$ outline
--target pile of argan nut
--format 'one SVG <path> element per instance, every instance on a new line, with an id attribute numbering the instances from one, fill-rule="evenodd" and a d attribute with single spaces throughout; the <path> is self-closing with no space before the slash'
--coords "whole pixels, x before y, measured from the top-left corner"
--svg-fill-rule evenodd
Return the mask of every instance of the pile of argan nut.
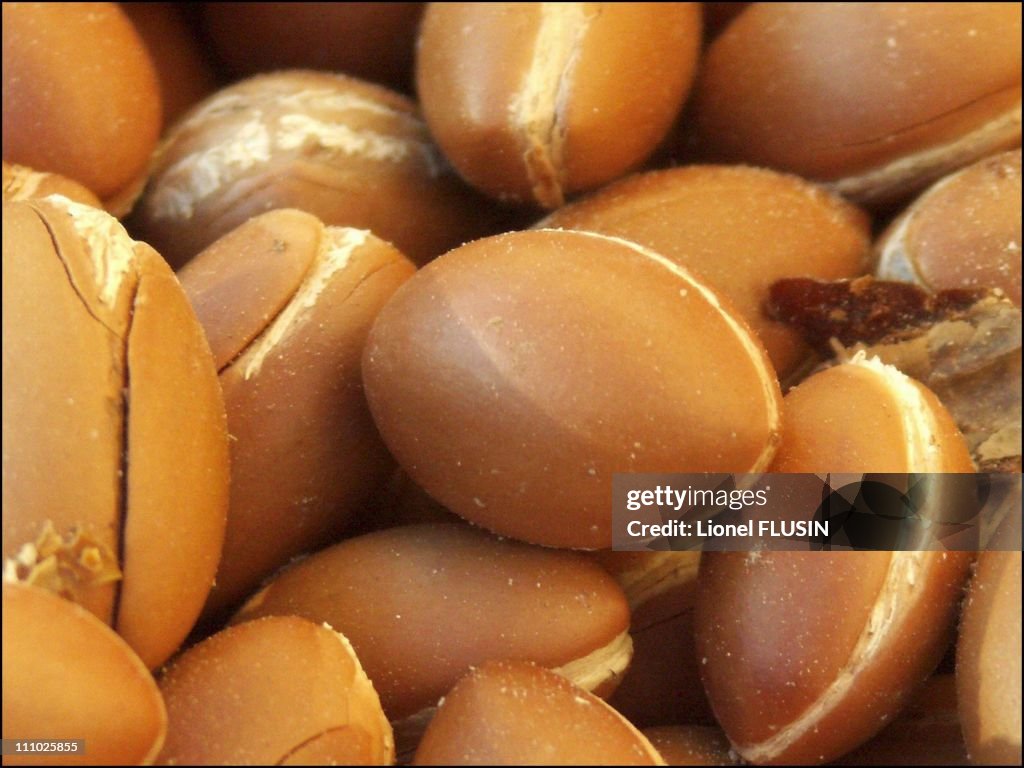
<path id="1" fill-rule="evenodd" d="M 977 545 L 967 551 L 727 552 L 612 551 L 613 473 L 1007 473 L 1019 483 L 1021 464 L 1021 5 L 1017 3 L 3 3 L 3 762 L 14 764 L 1021 764 L 1021 553 Z M 981 533 L 1020 541 L 1020 498 Z"/>

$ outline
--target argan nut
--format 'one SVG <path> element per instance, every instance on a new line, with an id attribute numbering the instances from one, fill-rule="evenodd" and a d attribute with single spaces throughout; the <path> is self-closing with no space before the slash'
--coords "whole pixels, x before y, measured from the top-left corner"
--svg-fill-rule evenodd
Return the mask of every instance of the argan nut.
<path id="1" fill-rule="evenodd" d="M 701 682 L 694 644 L 693 623 L 700 552 L 606 551 L 594 552 L 597 560 L 616 577 L 628 598 L 631 612 L 630 633 L 633 640 L 633 657 L 630 665 L 608 702 L 637 727 L 687 723 L 712 723 L 712 717 Z"/>
<path id="2" fill-rule="evenodd" d="M 944 3 L 925 5 L 910 3 L 755 3 L 741 13 L 713 43 L 704 58 L 694 100 L 695 125 L 705 154 L 719 161 L 745 162 L 789 171 L 812 180 L 831 182 L 840 193 L 863 203 L 883 203 L 907 196 L 943 176 L 982 157 L 1018 145 L 1021 137 L 1021 7 L 1014 3 Z"/>
<path id="3" fill-rule="evenodd" d="M 231 493 L 223 555 L 207 608 L 208 616 L 235 605 L 257 588 L 262 579 L 297 555 L 332 542 L 392 471 L 393 464 L 374 426 L 362 390 L 361 359 L 365 339 L 375 315 L 397 288 L 416 271 L 397 249 L 364 230 L 325 226 L 311 214 L 285 209 L 256 216 L 207 248 L 180 272 L 181 283 L 208 335 L 223 389 L 231 442 Z"/>
<path id="4" fill-rule="evenodd" d="M 911 700 L 901 715 L 876 736 L 856 750 L 843 756 L 839 761 L 844 765 L 873 765 L 882 766 L 905 765 L 969 765 L 957 709 L 956 688 L 954 674 L 934 674 Z"/>
<path id="5" fill-rule="evenodd" d="M 168 720 L 163 701 L 150 673 L 124 640 L 85 609 L 46 591 L 26 585 L 4 584 L 2 601 L 3 651 L 3 739 L 52 741 L 83 740 L 78 752 L 4 754 L 3 763 L 9 765 L 71 764 L 88 765 L 152 764 L 164 740 Z"/>
<path id="6" fill-rule="evenodd" d="M 55 174 L 35 171 L 27 167 L 3 162 L 3 202 L 10 202 L 32 199 L 41 199 L 52 194 L 59 194 L 75 202 L 101 209 L 103 204 L 92 192 L 71 179 Z"/>
<path id="7" fill-rule="evenodd" d="M 999 288 L 1019 307 L 1021 303 L 1021 209 L 1022 205 L 1021 150 L 1017 149 L 978 162 L 937 182 L 888 227 L 878 244 L 878 277 L 915 282 L 931 290 L 966 288 Z"/>
<path id="8" fill-rule="evenodd" d="M 596 187 L 630 171 L 644 161 L 667 133 L 687 95 L 695 72 L 701 32 L 700 11 L 697 3 L 430 3 L 424 15 L 417 50 L 416 76 L 418 93 L 428 125 L 446 156 L 469 183 L 495 198 L 535 203 L 550 209 L 561 205 L 568 194 Z"/>
<path id="9" fill-rule="evenodd" d="M 958 644 L 956 677 L 959 707 L 968 754 L 973 764 L 1015 764 L 1021 762 L 1021 551 L 990 551 L 981 553 L 964 608 Z"/>
<path id="10" fill-rule="evenodd" d="M 169 126 L 190 107 L 204 98 L 216 89 L 217 80 L 204 48 L 186 18 L 180 4 L 169 2 L 129 2 L 119 4 L 142 39 L 151 58 L 159 81 L 164 123 Z"/>
<path id="11" fill-rule="evenodd" d="M 461 183 L 437 151 L 412 101 L 386 89 L 347 76 L 309 71 L 288 71 L 257 76 L 222 89 L 195 107 L 168 133 L 154 159 L 150 182 L 130 223 L 140 237 L 153 244 L 176 269 L 213 242 L 257 214 L 278 208 L 294 208 L 309 212 L 327 224 L 371 230 L 420 264 L 485 231 L 490 223 L 485 203 Z"/>
<path id="12" fill-rule="evenodd" d="M 563 677 L 535 665 L 518 661 L 497 661 L 484 664 L 463 677 L 444 698 L 416 753 L 414 765 L 665 765 L 664 761 L 647 739 L 624 718 L 600 699 L 575 686 Z"/>
<path id="13" fill-rule="evenodd" d="M 696 614 L 697 653 L 712 709 L 738 754 L 748 762 L 817 764 L 836 759 L 872 736 L 899 711 L 943 656 L 972 555 L 968 552 L 896 551 L 852 552 L 713 552 L 702 555 Z M 772 469 L 779 472 L 970 472 L 973 468 L 964 442 L 947 412 L 930 392 L 889 366 L 861 357 L 814 375 L 786 395 L 783 440 Z"/>
<path id="14" fill-rule="evenodd" d="M 424 268 L 398 292 L 379 315 L 368 338 L 363 367 L 367 398 L 384 440 L 403 469 L 434 498 L 465 519 L 499 533 L 548 546 L 590 548 L 611 547 L 611 485 L 613 472 L 678 471 L 755 471 L 766 468 L 774 453 L 779 420 L 780 389 L 765 353 L 729 306 L 693 275 L 665 257 L 621 239 L 573 231 L 537 230 L 485 238 L 450 252 Z"/>
<path id="15" fill-rule="evenodd" d="M 161 128 L 160 92 L 155 70 L 145 47 L 131 23 L 115 3 L 3 3 L 3 160 L 62 175 L 85 186 L 105 201 L 118 195 L 144 175 L 148 159 L 155 147 Z"/>
<path id="16" fill-rule="evenodd" d="M 3 535 L 4 579 L 41 585 L 81 603 L 122 635 L 150 668 L 158 666 L 177 648 L 194 624 L 213 580 L 223 541 L 228 489 L 228 447 L 223 402 L 208 344 L 178 282 L 157 253 L 143 243 L 132 241 L 114 217 L 93 208 L 54 195 L 43 200 L 5 204 L 3 216 Z"/>
<path id="17" fill-rule="evenodd" d="M 346 637 L 325 624 L 319 625 L 297 617 L 269 617 L 225 629 L 179 655 L 160 677 L 159 685 L 167 705 L 169 723 L 166 742 L 158 760 L 165 765 L 386 765 L 394 762 L 394 747 L 391 728 L 382 710 L 378 696 Z"/>
<path id="18" fill-rule="evenodd" d="M 203 24 L 211 45 L 231 71 L 241 75 L 291 68 L 303 68 L 343 73 L 406 91 L 411 87 L 416 30 L 425 4 L 416 2 L 355 2 L 339 3 L 305 2 L 275 3 L 251 2 L 247 3 L 207 2 L 202 7 Z"/>
<path id="19" fill-rule="evenodd" d="M 809 352 L 793 329 L 768 317 L 763 309 L 773 282 L 783 278 L 803 276 L 826 280 L 857 276 L 869 271 L 870 222 L 863 212 L 821 188 L 796 177 L 762 169 L 739 166 L 693 166 L 634 175 L 613 184 L 583 200 L 563 207 L 546 218 L 539 226 L 592 231 L 631 240 L 653 250 L 701 276 L 715 292 L 729 300 L 764 345 L 777 372 L 784 379 Z"/>
<path id="20" fill-rule="evenodd" d="M 472 666 L 500 658 L 526 659 L 557 670 L 586 689 L 595 689 L 620 675 L 630 658 L 629 609 L 621 590 L 607 573 L 581 554 L 546 549 L 498 538 L 460 523 L 416 525 L 385 530 L 349 539 L 292 565 L 249 601 L 235 618 L 242 621 L 271 614 L 291 614 L 330 624 L 348 636 L 379 693 L 385 711 L 393 721 L 407 718 L 432 705 Z"/>
<path id="21" fill-rule="evenodd" d="M 643 729 L 643 733 L 658 751 L 669 766 L 728 766 L 740 764 L 727 739 L 719 728 L 708 726 L 686 725 L 668 725 Z"/>

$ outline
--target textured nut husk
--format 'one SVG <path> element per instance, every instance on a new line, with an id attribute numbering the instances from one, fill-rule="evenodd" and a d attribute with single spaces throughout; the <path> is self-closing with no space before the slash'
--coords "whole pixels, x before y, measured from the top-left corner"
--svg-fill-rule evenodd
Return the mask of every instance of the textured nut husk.
<path id="1" fill-rule="evenodd" d="M 135 2 L 120 4 L 121 9 L 132 23 L 144 43 L 153 63 L 159 82 L 164 124 L 169 126 L 190 107 L 216 89 L 217 78 L 199 39 L 186 19 L 181 5 L 169 2 Z"/>
<path id="2" fill-rule="evenodd" d="M 693 620 L 700 552 L 628 552 L 604 551 L 594 553 L 599 562 L 615 576 L 629 599 L 631 611 L 630 634 L 633 640 L 633 658 L 622 680 L 608 700 L 611 705 L 637 727 L 669 724 L 713 722 L 701 682 L 694 645 Z"/>
<path id="3" fill-rule="evenodd" d="M 236 621 L 271 614 L 292 614 L 329 623 L 349 638 L 381 696 L 384 709 L 392 719 L 404 718 L 434 704 L 470 666 L 501 658 L 522 658 L 553 668 L 584 657 L 612 643 L 628 629 L 629 613 L 624 595 L 609 575 L 582 555 L 539 548 L 499 538 L 461 524 L 427 524 L 385 530 L 350 539 L 307 558 L 284 571 L 242 608 Z"/>
<path id="4" fill-rule="evenodd" d="M 966 552 L 871 552 L 706 553 L 702 556 L 696 618 L 697 653 L 712 709 L 740 757 L 755 763 L 822 763 L 835 759 L 870 737 L 895 715 L 938 663 L 945 649 L 972 555 Z M 787 394 L 782 442 L 772 470 L 795 472 L 972 472 L 965 443 L 939 401 L 923 387 L 886 365 L 859 359 L 816 374 Z"/>
<path id="5" fill-rule="evenodd" d="M 97 208 L 102 208 L 102 204 L 95 194 L 76 182 L 61 175 L 35 171 L 25 166 L 3 162 L 3 202 L 10 202 L 31 199 L 41 199 L 53 194 L 58 194 L 74 201 Z"/>
<path id="6" fill-rule="evenodd" d="M 954 674 L 934 674 L 912 699 L 899 717 L 872 739 L 853 752 L 844 755 L 840 762 L 845 765 L 969 765 L 957 709 L 956 687 Z"/>
<path id="7" fill-rule="evenodd" d="M 471 192 L 444 163 L 412 101 L 394 92 L 344 75 L 297 70 L 257 76 L 224 88 L 194 107 L 165 137 L 152 162 L 150 181 L 132 216 L 131 227 L 177 269 L 216 240 L 261 212 L 279 208 L 297 208 L 315 215 L 326 224 L 369 229 L 420 264 L 472 237 L 482 235 L 491 224 L 486 201 Z"/>
<path id="8" fill-rule="evenodd" d="M 280 764 L 385 765 L 393 763 L 394 751 L 391 728 L 382 710 L 378 696 L 347 639 L 329 626 L 292 616 L 268 617 L 225 629 L 184 652 L 169 665 L 158 682 L 169 712 L 167 738 L 158 760 L 163 764 L 202 765 Z"/>
<path id="9" fill-rule="evenodd" d="M 695 95 L 695 122 L 705 150 L 715 158 L 777 167 L 814 180 L 834 181 L 838 190 L 855 200 L 874 203 L 905 195 L 974 160 L 1018 144 L 1021 136 L 1021 12 L 1019 4 L 940 3 L 925 6 L 906 3 L 764 3 L 750 6 L 713 42 L 704 59 Z"/>
<path id="10" fill-rule="evenodd" d="M 297 555 L 336 540 L 353 515 L 385 481 L 394 466 L 375 428 L 362 391 L 361 357 L 372 320 L 394 291 L 416 271 L 414 267 L 396 248 L 363 230 L 324 226 L 314 215 L 281 209 L 255 217 L 204 251 L 181 271 L 182 284 L 210 338 L 225 398 L 232 462 L 230 504 L 222 559 L 207 608 L 208 615 L 236 604 L 258 587 L 262 579 Z"/>
<path id="11" fill-rule="evenodd" d="M 637 174 L 611 185 L 581 201 L 562 207 L 537 226 L 593 231 L 634 241 L 659 253 L 706 279 L 711 288 L 731 302 L 765 347 L 776 370 L 783 379 L 809 352 L 793 329 L 766 316 L 764 306 L 772 283 L 782 278 L 804 276 L 827 280 L 856 276 L 869 271 L 870 221 L 862 211 L 822 188 L 798 178 L 768 170 L 746 167 L 694 166 Z"/>
<path id="12" fill-rule="evenodd" d="M 484 664 L 464 676 L 444 698 L 417 751 L 414 765 L 665 765 L 664 761 L 643 735 L 607 704 L 558 675 L 529 663 L 509 661 L 497 661 Z"/>
<path id="13" fill-rule="evenodd" d="M 58 5 L 43 3 L 3 3 L 3 159 L 69 177 L 96 193 L 102 199 L 111 198 L 142 176 L 161 129 L 161 107 L 157 77 L 147 51 L 131 23 L 115 2 Z"/>
<path id="14" fill-rule="evenodd" d="M 244 75 L 265 71 L 296 67 L 344 73 L 404 90 L 411 86 L 416 31 L 424 4 L 411 2 L 367 3 L 263 3 L 206 2 L 202 8 L 203 26 L 220 59 L 234 72 Z"/>
<path id="15" fill-rule="evenodd" d="M 664 257 L 626 241 L 588 233 L 542 229 L 487 238 L 456 249 L 424 268 L 397 293 L 377 318 L 368 340 L 362 369 L 371 410 L 390 451 L 413 480 L 453 513 L 499 533 L 550 546 L 598 548 L 611 546 L 609 500 L 613 472 L 674 471 L 753 471 L 771 461 L 778 424 L 779 389 L 766 355 L 728 305 L 694 277 Z"/>
<path id="16" fill-rule="evenodd" d="M 960 713 L 969 756 L 973 764 L 1019 764 L 1021 760 L 1021 552 L 988 551 L 981 554 L 964 607 L 957 652 L 956 680 Z"/>
<path id="17" fill-rule="evenodd" d="M 113 765 L 151 764 L 162 746 L 167 728 L 167 715 L 161 696 L 149 671 L 124 640 L 85 609 L 46 591 L 26 585 L 3 584 L 3 739 L 84 740 L 84 753 L 45 753 L 46 764 Z M 40 765 L 40 754 L 4 755 L 4 765 Z"/>
<path id="18" fill-rule="evenodd" d="M 534 202 L 548 208 L 558 207 L 569 193 L 598 186 L 638 166 L 664 137 L 686 97 L 695 73 L 700 37 L 700 10 L 696 3 L 437 3 L 428 5 L 420 30 L 416 67 L 417 89 L 427 121 L 442 150 L 467 181 L 495 198 Z"/>
<path id="19" fill-rule="evenodd" d="M 879 278 L 912 281 L 933 290 L 961 288 L 998 288 L 1019 307 L 1021 303 L 1021 208 L 1022 202 L 1021 149 L 982 160 L 934 184 L 888 227 L 876 247 Z"/>
<path id="20" fill-rule="evenodd" d="M 737 756 L 732 751 L 728 740 L 719 728 L 707 726 L 683 725 L 668 725 L 643 729 L 643 733 L 658 751 L 668 765 L 685 766 L 724 766 L 740 764 Z"/>
<path id="21" fill-rule="evenodd" d="M 191 628 L 212 584 L 223 541 L 228 489 L 228 453 L 223 401 L 207 343 L 178 283 L 161 258 L 145 244 L 131 241 L 115 219 L 102 212 L 55 196 L 45 200 L 7 204 L 4 209 L 3 371 L 4 407 L 3 507 L 5 578 L 43 583 L 76 600 L 114 627 L 151 668 L 160 664 L 176 649 Z"/>

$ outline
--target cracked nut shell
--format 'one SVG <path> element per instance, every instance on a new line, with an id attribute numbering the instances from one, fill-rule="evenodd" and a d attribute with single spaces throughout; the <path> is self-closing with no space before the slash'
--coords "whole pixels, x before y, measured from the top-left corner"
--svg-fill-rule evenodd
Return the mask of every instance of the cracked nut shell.
<path id="1" fill-rule="evenodd" d="M 145 244 L 132 241 L 117 221 L 102 211 L 55 196 L 44 200 L 5 204 L 3 216 L 3 550 L 6 579 L 29 581 L 73 598 L 115 628 L 150 668 L 159 665 L 175 650 L 193 626 L 212 583 L 223 541 L 228 485 L 228 450 L 223 402 L 209 347 L 179 284 L 159 255 Z"/>

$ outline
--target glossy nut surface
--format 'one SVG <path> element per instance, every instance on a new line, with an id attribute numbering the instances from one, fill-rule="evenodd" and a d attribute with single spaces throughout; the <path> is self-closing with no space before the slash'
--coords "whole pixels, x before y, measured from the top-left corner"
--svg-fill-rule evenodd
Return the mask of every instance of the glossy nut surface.
<path id="1" fill-rule="evenodd" d="M 264 618 L 222 630 L 176 658 L 160 678 L 159 684 L 168 708 L 168 735 L 158 760 L 162 764 L 220 765 L 389 765 L 395 758 L 391 729 L 381 709 L 379 698 L 347 639 L 327 626 L 289 616 Z"/>
<path id="2" fill-rule="evenodd" d="M 409 476 L 445 506 L 470 521 L 506 535 L 551 546 L 588 548 L 611 546 L 609 504 L 612 473 L 652 471 L 750 471 L 771 461 L 779 418 L 779 387 L 764 352 L 727 305 L 692 275 L 664 257 L 622 240 L 578 232 L 539 230 L 482 239 L 447 254 L 421 270 L 382 310 L 367 341 L 363 370 L 370 408 L 388 447 Z"/>
<path id="3" fill-rule="evenodd" d="M 1021 552 L 988 551 L 981 554 L 964 607 L 957 653 L 957 688 L 960 713 L 969 756 L 974 764 L 1013 764 L 1021 761 Z"/>
<path id="4" fill-rule="evenodd" d="M 197 105 L 166 136 L 153 161 L 151 178 L 132 218 L 133 231 L 156 247 L 176 269 L 224 234 L 258 214 L 277 208 L 296 208 L 314 214 L 326 224 L 367 229 L 395 245 L 417 262 L 423 262 L 468 239 L 484 233 L 490 222 L 483 201 L 464 186 L 443 161 L 412 101 L 397 93 L 344 75 L 295 70 L 257 76 L 228 86 Z"/>
<path id="5" fill-rule="evenodd" d="M 695 96 L 695 122 L 705 149 L 717 159 L 746 162 L 790 171 L 810 179 L 835 182 L 837 189 L 856 201 L 888 201 L 919 189 L 938 178 L 981 157 L 1019 144 L 1021 133 L 1021 10 L 1018 4 L 941 3 L 924 6 L 906 3 L 752 3 L 714 42 L 705 56 Z"/>
<path id="6" fill-rule="evenodd" d="M 770 286 L 781 278 L 804 276 L 827 280 L 858 276 L 869 270 L 870 222 L 863 212 L 821 188 L 793 176 L 744 166 L 690 166 L 635 175 L 614 183 L 583 200 L 563 207 L 544 219 L 538 226 L 586 230 L 628 239 L 660 253 L 707 280 L 709 286 L 730 301 L 764 345 L 776 369 L 783 378 L 809 353 L 792 328 L 768 318 L 764 310 Z"/>
<path id="7" fill-rule="evenodd" d="M 667 131 L 687 95 L 694 74 L 700 38 L 700 11 L 696 3 L 431 3 L 425 13 L 418 42 L 417 89 L 429 127 L 447 157 L 469 183 L 497 198 L 533 202 L 547 208 L 559 207 L 567 194 L 597 186 L 633 169 L 651 153 Z"/>
<path id="8" fill-rule="evenodd" d="M 230 503 L 223 555 L 207 609 L 208 615 L 235 605 L 256 589 L 262 579 L 295 556 L 336 540 L 344 526 L 386 479 L 393 465 L 371 419 L 362 388 L 361 362 L 364 343 L 374 317 L 395 290 L 416 271 L 397 249 L 364 230 L 324 226 L 315 216 L 295 210 L 278 210 L 257 216 L 214 243 L 181 271 L 181 283 L 208 335 L 218 369 L 227 411 L 232 465 Z"/>
<path id="9" fill-rule="evenodd" d="M 83 608 L 46 591 L 26 585 L 3 584 L 3 739 L 85 740 L 84 753 L 46 753 L 45 764 L 116 765 L 151 764 L 163 744 L 168 719 L 160 693 L 148 670 L 121 637 Z M 4 755 L 4 765 L 41 765 L 44 761 L 40 754 Z"/>
<path id="10" fill-rule="evenodd" d="M 888 227 L 877 246 L 879 278 L 916 282 L 932 290 L 963 288 L 999 288 L 1017 305 L 1021 306 L 1021 208 L 1022 204 L 1021 149 L 982 160 L 934 184 Z"/>
<path id="11" fill-rule="evenodd" d="M 531 664 L 520 662 L 490 662 L 467 674 L 444 698 L 417 751 L 414 765 L 663 765 L 664 761 L 643 735 L 607 704 L 556 674 Z"/>
<path id="12" fill-rule="evenodd" d="M 77 202 L 97 208 L 101 208 L 102 204 L 95 194 L 76 182 L 58 174 L 35 171 L 25 166 L 3 162 L 3 202 L 10 202 L 29 199 L 40 199 L 52 194 L 58 194 Z"/>
<path id="13" fill-rule="evenodd" d="M 81 603 L 122 635 L 150 668 L 159 665 L 176 649 L 191 628 L 212 584 L 223 541 L 228 485 L 228 452 L 223 400 L 207 342 L 178 282 L 160 257 L 147 245 L 130 240 L 118 221 L 101 211 L 56 196 L 44 200 L 5 204 L 3 244 L 3 514 L 5 578 L 42 584 Z"/>
<path id="14" fill-rule="evenodd" d="M 628 606 L 620 589 L 602 569 L 581 555 L 540 548 L 498 538 L 463 524 L 427 524 L 390 529 L 350 539 L 298 562 L 278 576 L 243 607 L 236 621 L 272 614 L 293 614 L 330 624 L 350 638 L 392 719 L 400 719 L 432 705 L 473 665 L 499 658 L 524 658 L 562 671 L 590 689 L 621 672 L 629 657 Z"/>
<path id="15" fill-rule="evenodd" d="M 144 44 L 118 4 L 97 2 L 54 5 L 47 3 L 3 3 L 3 160 L 66 176 L 94 191 L 103 200 L 111 198 L 141 176 L 161 130 L 160 92 L 156 74 Z"/>

